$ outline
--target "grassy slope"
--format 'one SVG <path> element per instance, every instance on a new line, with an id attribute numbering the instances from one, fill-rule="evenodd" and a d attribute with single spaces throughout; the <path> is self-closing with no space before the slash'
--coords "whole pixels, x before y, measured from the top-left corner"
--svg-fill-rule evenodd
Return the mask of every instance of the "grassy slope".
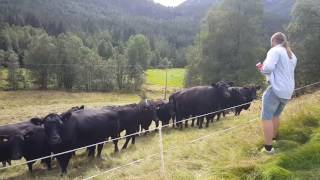
<path id="1" fill-rule="evenodd" d="M 139 137 L 135 146 L 131 146 L 128 150 L 116 155 L 112 153 L 113 149 L 111 143 L 107 144 L 104 150 L 104 161 L 94 160 L 88 160 L 83 153 L 79 152 L 76 158 L 73 158 L 69 167 L 69 174 L 64 179 L 83 178 L 130 162 L 141 158 L 147 158 L 137 164 L 99 176 L 98 179 L 215 179 L 230 179 L 273 179 L 272 176 L 276 179 L 282 179 L 294 177 L 301 179 L 308 177 L 316 179 L 319 174 L 319 150 L 319 127 L 320 112 L 319 108 L 320 100 L 320 92 L 308 95 L 292 101 L 288 106 L 283 117 L 283 124 L 281 130 L 281 141 L 276 145 L 281 152 L 274 156 L 259 155 L 258 150 L 262 142 L 259 121 L 223 134 L 213 134 L 207 138 L 190 144 L 190 141 L 225 128 L 241 124 L 259 116 L 260 103 L 258 102 L 253 105 L 250 111 L 245 112 L 239 117 L 229 116 L 222 121 L 216 122 L 205 129 L 188 128 L 181 131 L 170 129 L 164 131 L 165 171 L 163 177 L 159 171 L 160 163 L 158 155 L 147 159 L 150 154 L 159 152 L 159 141 L 158 134 L 152 133 L 147 136 Z M 133 95 L 110 93 L 63 93 L 62 92 L 9 92 L 0 92 L 0 98 L 1 102 L 0 115 L 7 115 L 9 118 L 1 118 L 1 124 L 31 117 L 36 114 L 45 114 L 52 111 L 61 111 L 72 106 L 82 104 L 91 107 L 99 107 L 109 104 L 120 104 L 138 101 L 138 96 Z M 59 170 L 55 162 L 53 171 L 48 172 L 37 163 L 33 175 L 28 174 L 26 166 L 20 166 L 4 171 L 0 171 L 1 178 L 25 179 L 35 178 L 58 179 Z M 153 94 L 152 97 L 157 98 L 159 94 Z"/>

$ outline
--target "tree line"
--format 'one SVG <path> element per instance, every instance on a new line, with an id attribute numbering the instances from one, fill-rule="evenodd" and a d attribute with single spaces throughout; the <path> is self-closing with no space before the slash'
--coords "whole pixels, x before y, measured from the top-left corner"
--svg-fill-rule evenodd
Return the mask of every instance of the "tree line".
<path id="1" fill-rule="evenodd" d="M 2 81 L 6 80 L 3 86 L 4 89 L 14 90 L 21 89 L 58 89 L 94 91 L 128 90 L 132 91 L 140 89 L 144 81 L 144 72 L 147 68 L 154 67 L 168 67 L 172 66 L 172 62 L 167 58 L 171 56 L 171 53 L 176 53 L 171 51 L 169 43 L 163 39 L 151 42 L 145 35 L 139 34 L 133 35 L 125 42 L 119 41 L 115 41 L 108 31 L 103 31 L 87 37 L 83 37 L 71 32 L 61 33 L 56 36 L 50 36 L 47 32 L 42 29 L 29 26 L 18 26 L 5 24 L 0 33 L 0 64 L 2 67 L 0 77 Z"/>
<path id="2" fill-rule="evenodd" d="M 200 31 L 193 45 L 187 51 L 186 56 L 188 64 L 185 82 L 186 86 L 190 86 L 209 83 L 216 82 L 222 79 L 236 82 L 238 84 L 263 83 L 263 76 L 255 69 L 255 64 L 264 61 L 267 51 L 270 47 L 270 35 L 266 29 L 269 29 L 265 23 L 263 5 L 264 1 L 260 0 L 247 0 L 243 1 L 233 0 L 223 0 L 220 4 L 211 8 Z M 320 80 L 320 43 L 320 1 L 314 0 L 296 0 L 295 4 L 292 10 L 290 23 L 286 27 L 278 26 L 278 28 L 273 27 L 274 30 L 283 31 L 288 35 L 293 50 L 298 58 L 298 63 L 296 71 L 296 78 L 297 86 L 306 84 Z"/>

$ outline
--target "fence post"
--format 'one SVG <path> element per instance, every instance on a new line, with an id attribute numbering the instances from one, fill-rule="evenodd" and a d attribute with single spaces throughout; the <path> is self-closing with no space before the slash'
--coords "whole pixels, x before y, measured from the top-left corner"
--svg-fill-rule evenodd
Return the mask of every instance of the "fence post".
<path id="1" fill-rule="evenodd" d="M 168 69 L 166 66 L 165 73 L 166 71 L 165 85 L 165 91 L 164 100 L 166 100 L 167 94 L 167 80 L 168 82 L 167 75 Z"/>
<path id="2" fill-rule="evenodd" d="M 162 124 L 161 124 L 158 129 L 159 129 L 159 140 L 160 156 L 160 172 L 163 177 L 165 174 L 165 170 L 164 157 L 163 144 L 162 129 Z"/>

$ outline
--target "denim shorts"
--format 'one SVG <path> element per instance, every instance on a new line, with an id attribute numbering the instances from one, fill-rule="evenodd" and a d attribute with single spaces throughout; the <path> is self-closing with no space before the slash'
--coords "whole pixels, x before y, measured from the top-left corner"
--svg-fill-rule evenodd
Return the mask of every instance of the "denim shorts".
<path id="1" fill-rule="evenodd" d="M 279 117 L 284 109 L 285 106 L 289 100 L 280 98 L 274 93 L 271 86 L 269 86 L 265 91 L 263 94 L 262 101 L 262 111 L 261 116 L 262 120 L 271 120 L 275 117 Z"/>

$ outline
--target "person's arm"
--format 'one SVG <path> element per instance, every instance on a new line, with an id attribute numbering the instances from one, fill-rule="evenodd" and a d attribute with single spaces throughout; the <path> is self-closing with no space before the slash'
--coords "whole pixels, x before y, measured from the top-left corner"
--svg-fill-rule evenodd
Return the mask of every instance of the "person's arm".
<path id="1" fill-rule="evenodd" d="M 261 69 L 261 73 L 264 74 L 271 74 L 275 68 L 277 63 L 278 63 L 279 59 L 279 54 L 274 50 L 276 49 L 271 49 L 268 53 L 266 58 Z"/>

